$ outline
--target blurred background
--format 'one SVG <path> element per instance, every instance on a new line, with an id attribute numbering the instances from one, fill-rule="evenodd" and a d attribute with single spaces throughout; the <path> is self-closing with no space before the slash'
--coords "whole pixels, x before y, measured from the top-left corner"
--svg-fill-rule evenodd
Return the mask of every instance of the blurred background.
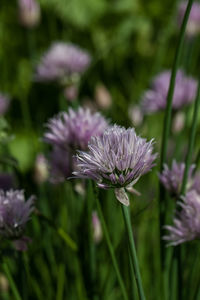
<path id="1" fill-rule="evenodd" d="M 1 154 L 0 163 L 1 173 L 10 177 L 9 187 L 26 190 L 26 195 L 36 195 L 36 206 L 38 213 L 34 215 L 28 225 L 27 231 L 32 240 L 26 252 L 20 253 L 6 248 L 1 251 L 5 256 L 23 300 L 51 299 L 84 300 L 90 299 L 90 282 L 88 278 L 88 257 L 87 253 L 84 203 L 87 197 L 82 186 L 77 186 L 77 181 L 68 181 L 57 184 L 50 183 L 37 155 L 44 155 L 48 160 L 49 146 L 43 142 L 46 122 L 60 111 L 79 106 L 89 107 L 94 111 L 99 111 L 112 122 L 126 127 L 135 126 L 137 133 L 149 139 L 154 138 L 156 142 L 155 147 L 159 152 L 164 112 L 160 112 L 146 116 L 141 113 L 140 106 L 141 97 L 150 84 L 153 76 L 166 69 L 171 69 L 179 31 L 177 20 L 177 11 L 178 1 L 109 0 L 38 0 L 36 9 L 32 12 L 23 11 L 20 1 L 0 0 L 0 92 L 9 99 L 9 106 L 0 118 L 0 148 Z M 158 165 L 152 172 L 139 181 L 136 187 L 143 195 L 139 197 L 131 197 L 132 220 L 145 291 L 150 300 L 160 299 L 159 248 L 157 200 L 158 181 L 157 177 Z M 73 43 L 91 54 L 91 64 L 79 81 L 77 101 L 67 99 L 60 85 L 55 83 L 39 82 L 34 75 L 41 58 L 53 43 L 62 41 Z M 123 252 L 127 250 L 121 211 L 112 191 L 100 191 L 100 198 L 110 234 L 129 295 L 134 295 L 131 283 L 128 265 L 128 256 Z M 122 297 L 103 236 L 96 244 L 97 280 L 96 288 L 99 299 L 106 300 L 118 300 Z M 187 259 L 184 266 L 184 280 L 189 283 L 183 292 L 183 299 L 195 299 L 199 284 L 198 263 L 194 261 L 200 248 L 196 241 L 184 246 L 184 254 Z M 168 157 L 183 160 L 185 156 L 187 139 L 192 117 L 192 107 L 188 107 L 181 110 L 187 120 L 184 131 L 173 131 L 173 139 L 170 140 Z M 199 34 L 190 39 L 186 38 L 180 66 L 189 74 L 197 78 L 199 74 Z M 15 299 L 4 273 L 0 267 L 0 299 L 7 300 Z M 65 232 L 59 236 L 49 219 Z M 40 218 L 40 212 L 50 219 Z M 172 204 L 168 214 L 174 210 Z M 195 151 L 199 148 L 198 141 Z M 194 268 L 191 274 L 191 264 Z"/>

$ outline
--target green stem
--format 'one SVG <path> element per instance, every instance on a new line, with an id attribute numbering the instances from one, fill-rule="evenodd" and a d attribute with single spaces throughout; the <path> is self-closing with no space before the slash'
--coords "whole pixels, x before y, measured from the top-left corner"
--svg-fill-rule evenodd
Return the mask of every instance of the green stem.
<path id="1" fill-rule="evenodd" d="M 20 295 L 13 279 L 9 269 L 8 264 L 4 261 L 2 265 L 2 267 L 6 275 L 10 285 L 11 289 L 13 293 L 14 297 L 15 300 L 22 300 L 21 296 Z"/>
<path id="2" fill-rule="evenodd" d="M 200 103 L 200 80 L 199 78 L 199 82 L 197 94 L 195 102 L 193 116 L 192 125 L 190 133 L 188 149 L 185 162 L 185 168 L 184 173 L 181 190 L 181 195 L 185 194 L 186 190 L 186 186 L 187 182 L 189 169 L 190 167 L 195 140 L 197 127 L 198 119 L 198 115 Z"/>
<path id="3" fill-rule="evenodd" d="M 132 300 L 136 300 L 137 298 L 137 288 L 136 284 L 134 271 L 132 262 L 130 252 L 130 246 L 129 249 L 129 256 L 130 266 L 130 270 L 131 286 L 131 298 Z"/>
<path id="4" fill-rule="evenodd" d="M 181 26 L 180 33 L 173 63 L 170 82 L 169 87 L 167 98 L 167 103 L 164 120 L 162 139 L 161 152 L 160 168 L 160 172 L 162 172 L 163 166 L 166 160 L 167 154 L 167 150 L 168 140 L 171 124 L 172 104 L 175 85 L 176 75 L 182 52 L 185 32 L 187 23 L 192 5 L 194 0 L 189 0 L 182 24 Z M 163 265 L 164 259 L 163 254 L 164 256 L 164 243 L 162 239 L 162 229 L 164 224 L 165 212 L 165 191 L 163 188 L 162 184 L 160 182 L 159 200 L 159 204 L 160 226 L 160 233 L 161 253 L 161 257 L 162 267 Z"/>
<path id="5" fill-rule="evenodd" d="M 87 209 L 88 235 L 88 239 L 89 261 L 90 279 L 91 293 L 92 299 L 96 299 L 96 274 L 96 267 L 95 250 L 95 246 L 93 236 L 92 222 L 93 202 L 94 197 L 93 196 L 93 190 L 92 183 L 90 180 L 89 182 L 87 194 L 87 202 L 86 200 Z"/>
<path id="6" fill-rule="evenodd" d="M 191 8 L 194 0 L 189 0 L 188 3 L 181 28 L 177 46 L 176 50 L 172 69 L 170 82 L 169 89 L 167 97 L 167 104 L 164 121 L 163 134 L 162 142 L 161 155 L 161 165 L 160 167 L 162 171 L 163 164 L 166 160 L 167 150 L 168 139 L 170 130 L 171 120 L 172 103 L 175 85 L 176 75 L 182 51 L 185 31 Z"/>
<path id="7" fill-rule="evenodd" d="M 130 252 L 132 262 L 134 270 L 137 287 L 138 289 L 139 297 L 141 300 L 145 300 L 145 297 L 143 289 L 141 277 L 139 269 L 139 265 L 137 257 L 135 245 L 133 235 L 131 223 L 130 216 L 128 208 L 124 205 L 121 205 L 124 219 L 124 221 L 128 236 L 129 240 Z"/>
<path id="8" fill-rule="evenodd" d="M 106 240 L 107 244 L 110 254 L 114 269 L 115 269 L 116 274 L 123 297 L 124 300 L 128 300 L 128 297 L 123 280 L 120 273 L 115 255 L 113 246 L 111 241 L 110 238 L 106 224 L 102 211 L 101 206 L 97 195 L 96 198 L 96 202 L 97 210 L 101 223 L 103 231 L 104 236 Z"/>

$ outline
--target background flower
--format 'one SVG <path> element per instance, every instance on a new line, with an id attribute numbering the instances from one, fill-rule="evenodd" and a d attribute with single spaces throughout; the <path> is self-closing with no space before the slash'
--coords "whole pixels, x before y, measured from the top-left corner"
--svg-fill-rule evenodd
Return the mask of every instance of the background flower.
<path id="1" fill-rule="evenodd" d="M 178 163 L 174 160 L 172 163 L 172 165 L 171 169 L 165 164 L 162 172 L 159 176 L 159 178 L 163 185 L 169 192 L 172 196 L 177 196 L 180 194 L 183 178 L 185 167 L 185 163 Z M 194 175 L 193 174 L 194 168 L 195 170 L 195 165 L 191 165 L 189 169 L 187 185 L 187 191 L 194 189 L 198 190 L 199 189 L 200 181 L 199 172 Z"/>
<path id="2" fill-rule="evenodd" d="M 179 206 L 180 208 L 181 209 L 177 208 L 175 218 L 174 216 L 173 225 L 171 226 L 165 226 L 165 229 L 169 230 L 168 231 L 168 235 L 164 236 L 163 238 L 168 241 L 170 241 L 168 245 L 172 245 L 175 246 L 184 242 L 200 238 L 200 196 L 195 190 L 191 190 L 193 191 L 188 192 L 184 198 L 183 197 L 183 202 L 179 202 Z"/>
<path id="3" fill-rule="evenodd" d="M 51 46 L 49 50 L 43 55 L 38 66 L 37 65 L 36 73 L 35 77 L 37 81 L 57 81 L 63 83 L 66 81 L 72 81 L 78 79 L 74 76 L 80 74 L 86 71 L 90 64 L 91 58 L 88 53 L 77 46 L 70 43 L 58 42 L 54 42 Z"/>
<path id="4" fill-rule="evenodd" d="M 108 126 L 108 122 L 106 120 L 99 112 L 93 113 L 87 108 L 85 109 L 80 107 L 77 111 L 69 109 L 68 113 L 64 112 L 53 118 L 48 122 L 47 127 L 48 131 L 45 133 L 44 138 L 45 141 L 53 146 L 53 149 L 50 155 L 49 163 L 50 165 L 51 181 L 55 183 L 63 181 L 72 174 L 72 171 L 75 170 L 76 162 L 73 156 L 75 154 L 75 150 L 81 149 L 82 150 L 87 150 L 88 146 L 88 142 L 92 136 L 97 136 L 101 135 Z"/>
<path id="5" fill-rule="evenodd" d="M 200 31 L 200 3 L 196 1 L 195 1 L 192 6 L 188 22 L 186 29 L 186 33 L 188 37 L 191 37 L 199 33 Z M 179 4 L 178 9 L 177 22 L 179 26 L 180 27 L 183 20 L 184 14 L 186 10 L 187 5 L 187 1 L 183 1 Z"/>
<path id="6" fill-rule="evenodd" d="M 157 75 L 153 80 L 151 84 L 151 88 L 145 92 L 142 98 L 141 105 L 142 109 L 145 114 L 149 114 L 155 112 L 165 109 L 170 80 L 171 75 L 171 71 L 167 70 Z M 174 110 L 180 109 L 184 106 L 190 103 L 195 99 L 197 88 L 197 81 L 193 78 L 189 76 L 186 76 L 182 70 L 178 70 L 176 77 L 176 80 L 174 93 L 172 106 Z"/>
<path id="7" fill-rule="evenodd" d="M 4 236 L 4 237 L 13 239 L 17 239 L 21 237 L 26 224 L 29 219 L 30 215 L 33 211 L 34 207 L 33 197 L 31 197 L 26 201 L 25 202 L 24 191 L 16 190 L 10 190 L 5 192 L 2 190 L 0 190 L 0 235 Z"/>

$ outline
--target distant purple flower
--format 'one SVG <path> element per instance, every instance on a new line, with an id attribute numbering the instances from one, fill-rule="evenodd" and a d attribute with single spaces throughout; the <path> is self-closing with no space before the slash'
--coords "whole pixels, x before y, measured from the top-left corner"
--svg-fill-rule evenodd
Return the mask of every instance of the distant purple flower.
<path id="1" fill-rule="evenodd" d="M 19 6 L 19 15 L 20 23 L 24 26 L 30 28 L 32 28 L 39 24 L 40 18 L 40 7 L 39 3 L 35 0 L 18 0 Z"/>
<path id="2" fill-rule="evenodd" d="M 61 182 L 71 175 L 72 171 L 75 170 L 76 166 L 75 158 L 72 157 L 75 151 L 79 149 L 83 150 L 87 150 L 88 142 L 93 135 L 97 136 L 103 134 L 104 130 L 108 127 L 108 123 L 103 116 L 99 113 L 93 113 L 88 109 L 80 108 L 76 111 L 71 109 L 70 108 L 68 113 L 64 112 L 55 117 L 49 121 L 47 125 L 48 130 L 45 134 L 43 139 L 54 147 L 50 156 L 50 171 L 51 181 L 55 183 Z"/>
<path id="3" fill-rule="evenodd" d="M 77 167 L 78 171 L 72 173 L 78 178 L 86 178 L 95 180 L 100 188 L 114 188 L 117 199 L 125 205 L 129 205 L 129 200 L 124 188 L 131 189 L 141 176 L 149 171 L 154 166 L 153 162 L 156 158 L 156 154 L 152 154 L 153 148 L 153 141 L 148 142 L 144 139 L 136 135 L 135 130 L 132 128 L 126 129 L 122 127 L 115 125 L 104 132 L 102 136 L 93 136 L 88 144 L 89 152 L 80 152 L 77 156 Z"/>
<path id="4" fill-rule="evenodd" d="M 89 66 L 91 59 L 90 55 L 88 53 L 77 46 L 70 43 L 58 42 L 54 42 L 48 51 L 44 55 L 41 60 L 37 68 L 35 77 L 37 81 L 57 81 L 60 83 L 64 83 L 70 81 L 70 85 L 73 80 L 72 76 L 73 77 L 77 75 L 81 74 L 86 71 Z"/>
<path id="5" fill-rule="evenodd" d="M 178 196 L 180 194 L 183 178 L 185 167 L 185 163 L 178 163 L 174 160 L 172 164 L 171 170 L 165 163 L 162 173 L 158 176 L 163 185 L 169 192 L 170 194 L 174 196 Z M 196 189 L 196 190 L 200 189 L 199 184 L 200 186 L 200 179 L 198 173 L 197 174 L 193 176 L 193 172 L 195 168 L 195 165 L 191 165 L 189 169 L 187 185 L 187 191 L 188 191 L 192 189 Z"/>
<path id="6" fill-rule="evenodd" d="M 189 18 L 186 29 L 186 33 L 188 37 L 191 37 L 199 33 L 200 31 L 200 3 L 196 1 L 196 2 L 193 3 L 190 13 Z M 177 20 L 179 27 L 181 26 L 184 16 L 187 6 L 188 2 L 186 1 L 184 1 L 180 3 L 178 9 L 178 13 Z"/>
<path id="7" fill-rule="evenodd" d="M 10 102 L 10 101 L 7 96 L 0 93 L 0 116 L 5 114 L 7 112 Z"/>
<path id="8" fill-rule="evenodd" d="M 191 190 L 191 191 L 187 193 L 185 197 L 183 197 L 183 202 L 178 202 L 180 209 L 177 209 L 172 226 L 165 226 L 165 230 L 166 228 L 169 232 L 170 233 L 162 238 L 168 241 L 169 241 L 169 246 L 171 245 L 175 246 L 184 242 L 189 241 L 200 238 L 200 196 L 195 190 Z"/>
<path id="9" fill-rule="evenodd" d="M 7 238 L 16 240 L 21 238 L 26 224 L 34 208 L 33 197 L 30 197 L 25 203 L 24 192 L 19 190 L 10 190 L 5 192 L 2 190 L 0 190 L 0 235 L 1 235 Z"/>
<path id="10" fill-rule="evenodd" d="M 166 107 L 167 96 L 168 92 L 171 74 L 171 71 L 168 70 L 161 73 L 154 78 L 151 85 L 151 88 L 145 92 L 142 98 L 142 104 L 141 102 L 142 109 L 145 114 L 150 114 L 157 111 L 164 110 Z M 190 103 L 195 99 L 197 88 L 197 81 L 193 78 L 185 75 L 183 71 L 179 70 L 177 73 L 174 93 L 172 107 L 175 111 Z"/>
<path id="11" fill-rule="evenodd" d="M 61 113 L 57 116 L 51 119 L 50 120 L 47 125 L 48 130 L 45 134 L 44 138 L 47 143 L 65 148 L 86 150 L 87 148 L 88 142 L 92 136 L 101 135 L 108 126 L 108 124 L 104 117 L 98 112 L 93 113 L 88 109 L 80 108 L 76 111 L 72 109 L 69 109 L 68 113 L 64 112 Z"/>

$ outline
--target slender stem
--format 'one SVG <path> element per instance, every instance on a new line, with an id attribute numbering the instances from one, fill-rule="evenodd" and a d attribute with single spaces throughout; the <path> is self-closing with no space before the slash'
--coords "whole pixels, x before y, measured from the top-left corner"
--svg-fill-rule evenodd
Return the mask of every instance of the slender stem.
<path id="1" fill-rule="evenodd" d="M 136 284 L 134 271 L 132 262 L 130 252 L 130 246 L 128 250 L 129 251 L 129 255 L 130 267 L 130 276 L 132 284 L 131 285 L 131 298 L 132 300 L 136 300 L 137 298 L 137 288 Z"/>
<path id="2" fill-rule="evenodd" d="M 180 33 L 176 50 L 173 64 L 170 82 L 167 98 L 167 105 L 165 113 L 162 141 L 161 156 L 161 167 L 160 165 L 161 171 L 166 158 L 167 150 L 168 138 L 170 129 L 171 121 L 172 103 L 175 85 L 176 75 L 181 55 L 183 46 L 184 36 L 185 31 L 191 8 L 194 0 L 189 0 L 182 24 L 181 27 Z"/>
<path id="3" fill-rule="evenodd" d="M 195 161 L 195 168 L 194 173 L 196 170 L 196 168 L 197 170 L 199 165 L 200 159 L 200 150 L 199 148 Z"/>
<path id="4" fill-rule="evenodd" d="M 110 254 L 114 269 L 115 269 L 116 274 L 123 297 L 124 300 L 128 300 L 128 297 L 123 280 L 119 270 L 115 254 L 113 246 L 111 241 L 110 238 L 107 227 L 102 211 L 101 206 L 97 195 L 96 198 L 96 202 L 97 210 L 101 223 L 103 231 L 104 236 L 106 240 L 107 244 Z"/>
<path id="5" fill-rule="evenodd" d="M 137 286 L 140 299 L 143 300 L 145 300 L 145 297 L 143 289 L 141 277 L 139 269 L 139 265 L 137 257 L 135 245 L 133 235 L 130 218 L 128 207 L 124 206 L 126 205 L 121 205 L 124 219 L 124 221 L 128 236 L 129 239 L 130 253 L 133 265 L 135 276 Z"/>
<path id="6" fill-rule="evenodd" d="M 22 300 L 21 296 L 20 295 L 13 279 L 9 269 L 8 264 L 4 261 L 2 265 L 4 271 L 6 275 L 8 280 L 13 293 L 14 297 L 15 300 Z"/>
<path id="7" fill-rule="evenodd" d="M 91 295 L 92 299 L 95 299 L 96 297 L 96 272 L 96 267 L 95 250 L 95 246 L 93 237 L 92 222 L 93 201 L 94 197 L 93 196 L 93 190 L 92 183 L 93 182 L 89 181 L 87 193 L 87 199 L 86 204 L 87 212 L 87 216 L 88 236 L 88 246 L 89 266 L 90 281 L 91 291 Z"/>
<path id="8" fill-rule="evenodd" d="M 192 124 L 189 140 L 188 149 L 185 162 L 185 168 L 184 173 L 181 190 L 181 195 L 185 194 L 186 190 L 186 186 L 187 182 L 189 169 L 191 161 L 194 145 L 195 141 L 197 125 L 198 121 L 198 115 L 200 103 L 200 80 L 199 78 L 199 82 L 197 94 L 194 107 Z"/>
<path id="9" fill-rule="evenodd" d="M 198 115 L 200 103 L 200 78 L 199 81 L 198 87 L 194 108 L 192 124 L 189 139 L 188 149 L 185 162 L 185 166 L 182 184 L 181 189 L 181 193 L 179 194 L 184 195 L 186 191 L 186 189 L 187 183 L 189 170 L 193 152 L 196 134 L 197 125 L 198 121 Z M 178 292 L 181 293 L 181 288 L 179 288 L 182 284 L 182 275 L 181 264 L 182 266 L 181 259 L 181 245 L 178 245 L 176 251 L 176 256 L 178 268 L 177 270 L 178 280 Z M 181 298 L 181 295 L 178 296 Z M 181 201 L 181 197 L 179 200 Z M 177 208 L 180 209 L 180 207 Z"/>
<path id="10" fill-rule="evenodd" d="M 163 167 L 164 162 L 165 163 L 167 155 L 167 151 L 168 139 L 171 125 L 172 105 L 174 91 L 175 85 L 176 75 L 183 47 L 184 37 L 185 32 L 187 23 L 192 5 L 194 0 L 189 0 L 182 24 L 181 27 L 177 45 L 173 64 L 172 69 L 170 83 L 167 98 L 167 105 L 165 113 L 164 121 L 162 138 L 161 153 L 160 167 L 160 171 L 162 171 Z M 164 224 L 165 212 L 165 191 L 163 188 L 162 184 L 160 182 L 159 200 L 159 204 L 160 226 L 160 232 L 161 254 L 161 259 L 162 265 L 163 267 L 164 257 L 163 259 L 164 251 L 164 243 L 162 240 L 162 229 Z"/>

